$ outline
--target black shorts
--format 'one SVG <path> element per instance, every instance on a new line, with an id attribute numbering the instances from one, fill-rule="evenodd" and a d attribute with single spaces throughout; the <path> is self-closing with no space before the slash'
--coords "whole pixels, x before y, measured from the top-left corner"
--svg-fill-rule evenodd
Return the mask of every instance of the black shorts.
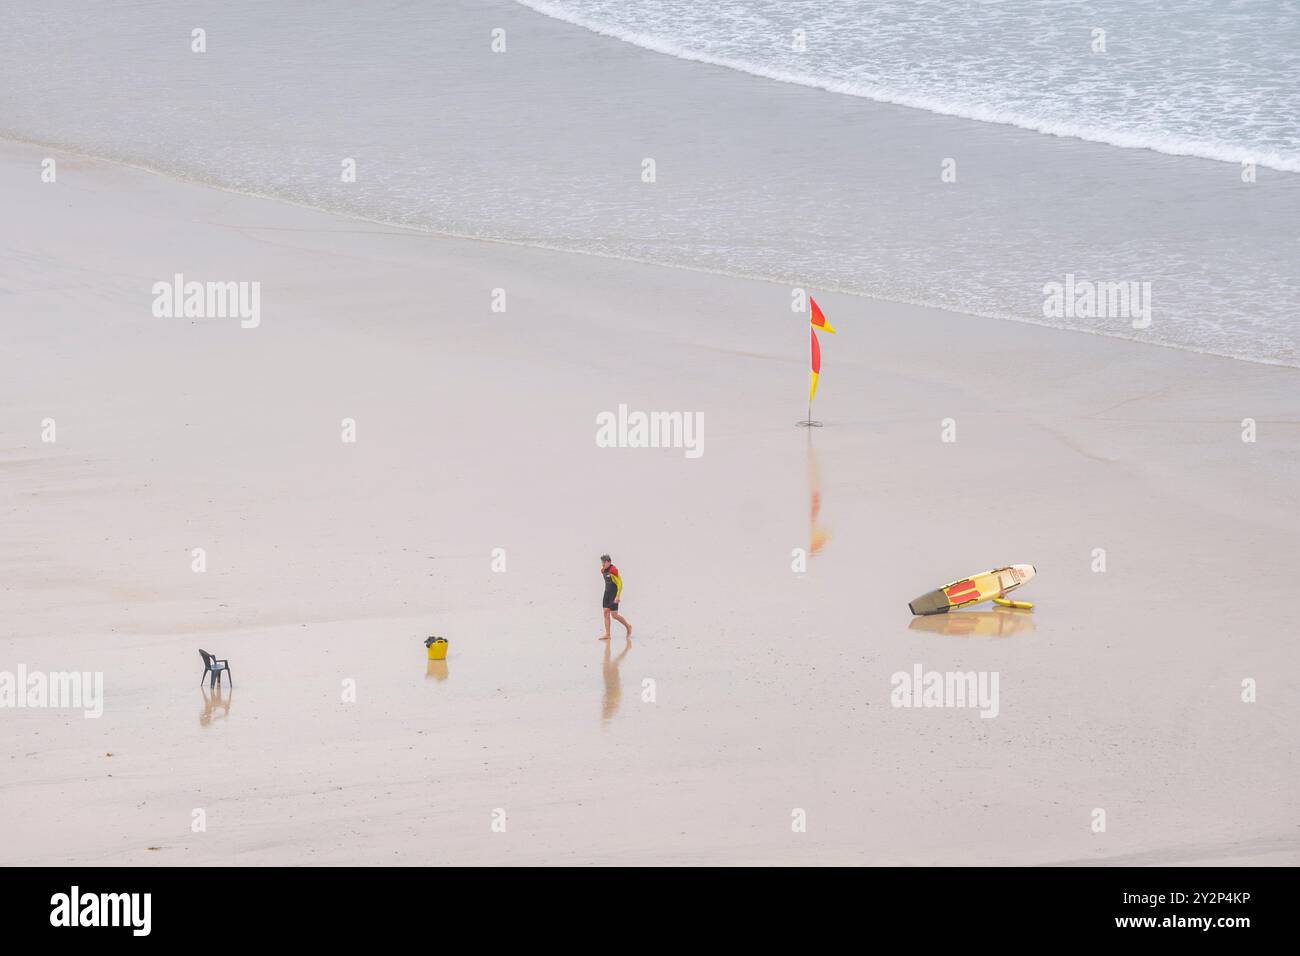
<path id="1" fill-rule="evenodd" d="M 619 602 L 616 601 L 612 602 L 607 601 L 602 604 L 603 609 L 617 612 L 619 607 Z"/>

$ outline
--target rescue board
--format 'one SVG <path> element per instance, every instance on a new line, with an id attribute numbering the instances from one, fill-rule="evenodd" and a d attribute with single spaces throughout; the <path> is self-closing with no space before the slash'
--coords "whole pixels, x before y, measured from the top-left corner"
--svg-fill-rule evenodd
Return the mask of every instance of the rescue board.
<path id="1" fill-rule="evenodd" d="M 946 613 L 951 610 L 992 600 L 1007 606 L 1029 609 L 1033 606 L 1027 602 L 1013 602 L 1005 600 L 1005 595 L 1026 583 L 1034 577 L 1036 572 L 1034 565 L 1018 564 L 982 572 L 960 579 L 915 599 L 909 603 L 909 608 L 914 615 L 925 615 Z"/>

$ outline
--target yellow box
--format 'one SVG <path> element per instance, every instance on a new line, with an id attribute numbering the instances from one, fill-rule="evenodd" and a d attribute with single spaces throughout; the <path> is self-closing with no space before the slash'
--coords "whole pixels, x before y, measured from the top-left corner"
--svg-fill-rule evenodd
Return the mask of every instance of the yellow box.
<path id="1" fill-rule="evenodd" d="M 445 660 L 449 642 L 442 638 L 437 638 L 427 646 L 428 656 L 428 660 Z"/>

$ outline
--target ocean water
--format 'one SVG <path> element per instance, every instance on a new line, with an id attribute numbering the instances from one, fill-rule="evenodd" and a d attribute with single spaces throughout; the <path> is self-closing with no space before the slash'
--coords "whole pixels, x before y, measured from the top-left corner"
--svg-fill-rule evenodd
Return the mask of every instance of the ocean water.
<path id="1" fill-rule="evenodd" d="M 155 169 L 169 175 L 435 232 L 540 245 L 868 295 L 1300 367 L 1300 16 L 1295 3 L 1170 0 L 1089 3 L 737 0 L 628 4 L 590 0 L 277 0 L 121 0 L 0 4 L 0 134 Z M 1052 283 L 1117 282 L 1150 295 L 1149 325 L 1139 316 L 1045 309 Z M 746 322 L 789 318 L 720 315 L 742 341 Z M 1106 53 L 1092 52 L 1093 29 L 1106 30 Z M 190 49 L 195 28 L 206 30 L 206 52 Z M 356 160 L 356 182 L 340 178 L 346 159 Z M 505 30 L 506 51 L 491 50 L 496 29 Z M 1242 160 L 1256 162 L 1254 182 L 1243 179 Z M 804 30 L 806 50 L 794 50 L 794 30 Z M 654 161 L 654 182 L 642 178 L 647 158 Z"/>
<path id="2" fill-rule="evenodd" d="M 770 78 L 950 115 L 1115 145 L 1232 162 L 1250 161 L 1280 170 L 1300 173 L 1300 3 L 1284 0 L 828 0 L 663 0 L 649 5 L 615 0 L 520 0 L 540 12 L 669 55 L 723 65 Z"/>

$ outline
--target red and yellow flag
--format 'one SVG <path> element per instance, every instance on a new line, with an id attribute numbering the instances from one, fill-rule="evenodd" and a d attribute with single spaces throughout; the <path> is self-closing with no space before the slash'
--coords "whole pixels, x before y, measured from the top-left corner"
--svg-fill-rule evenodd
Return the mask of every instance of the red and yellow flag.
<path id="1" fill-rule="evenodd" d="M 837 331 L 829 324 L 820 308 L 810 294 L 809 298 L 810 312 L 810 382 L 809 401 L 810 405 L 815 395 L 819 377 L 821 361 L 819 342 L 814 330 L 818 328 L 833 334 Z"/>
<path id="2" fill-rule="evenodd" d="M 830 326 L 821 310 L 810 294 L 809 298 L 810 308 L 810 321 L 813 327 L 822 329 L 827 332 L 834 334 L 836 330 Z"/>
<path id="3" fill-rule="evenodd" d="M 820 371 L 821 359 L 819 343 L 814 330 L 810 328 L 811 343 L 810 350 L 810 383 L 809 402 L 811 403 L 816 392 Z"/>

